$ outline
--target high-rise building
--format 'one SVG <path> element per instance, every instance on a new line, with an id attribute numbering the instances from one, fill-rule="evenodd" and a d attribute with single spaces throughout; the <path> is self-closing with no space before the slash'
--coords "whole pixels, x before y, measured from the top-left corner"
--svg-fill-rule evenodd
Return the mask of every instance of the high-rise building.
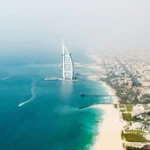
<path id="1" fill-rule="evenodd" d="M 63 62 L 62 66 L 63 70 L 63 76 L 62 74 L 63 78 L 63 79 L 68 80 L 72 80 L 74 76 L 74 66 L 73 61 L 71 56 L 71 52 L 70 54 L 64 45 L 63 43 L 62 48 L 62 52 Z"/>
<path id="2" fill-rule="evenodd" d="M 115 74 L 119 76 L 121 75 L 120 70 L 120 65 L 119 64 L 115 64 Z"/>

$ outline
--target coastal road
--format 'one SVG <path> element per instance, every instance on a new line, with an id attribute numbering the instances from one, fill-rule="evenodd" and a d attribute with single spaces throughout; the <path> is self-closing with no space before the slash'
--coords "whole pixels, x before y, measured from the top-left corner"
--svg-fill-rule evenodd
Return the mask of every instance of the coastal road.
<path id="1" fill-rule="evenodd" d="M 127 74 L 129 74 L 130 77 L 133 83 L 133 86 L 140 86 L 141 85 L 135 76 L 128 70 L 124 64 L 122 64 L 120 60 L 116 57 L 115 56 L 116 61 L 121 65 L 119 66 L 123 66 L 122 67 Z"/>

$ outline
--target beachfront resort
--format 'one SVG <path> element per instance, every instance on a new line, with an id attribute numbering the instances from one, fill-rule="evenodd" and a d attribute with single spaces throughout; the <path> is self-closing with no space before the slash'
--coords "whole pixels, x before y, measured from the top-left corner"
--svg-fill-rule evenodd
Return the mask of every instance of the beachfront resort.
<path id="1" fill-rule="evenodd" d="M 150 59 L 147 54 L 136 54 L 136 56 L 116 57 L 106 55 L 102 55 L 98 56 L 89 54 L 91 55 L 87 55 L 93 60 L 93 64 L 89 65 L 83 64 L 89 67 L 95 69 L 92 74 L 87 74 L 88 78 L 92 80 L 96 80 L 102 83 L 108 90 L 110 95 L 115 95 L 113 98 L 113 105 L 96 105 L 92 107 L 100 108 L 104 110 L 106 114 L 106 118 L 104 120 L 101 131 L 98 136 L 94 146 L 92 150 L 97 150 L 101 149 L 108 150 L 124 150 L 122 149 L 131 150 L 148 150 L 150 147 L 150 81 L 149 66 L 148 64 Z"/>

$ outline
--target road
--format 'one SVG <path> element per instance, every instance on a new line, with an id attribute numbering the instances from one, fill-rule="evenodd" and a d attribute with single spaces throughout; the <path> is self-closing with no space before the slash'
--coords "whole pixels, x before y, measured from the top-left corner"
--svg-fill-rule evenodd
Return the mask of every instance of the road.
<path id="1" fill-rule="evenodd" d="M 122 64 L 120 60 L 116 57 L 115 56 L 116 61 L 121 65 L 119 66 L 123 66 L 122 67 L 127 74 L 129 74 L 130 77 L 133 83 L 133 86 L 140 86 L 141 85 L 135 76 L 130 72 L 129 71 L 124 64 Z"/>

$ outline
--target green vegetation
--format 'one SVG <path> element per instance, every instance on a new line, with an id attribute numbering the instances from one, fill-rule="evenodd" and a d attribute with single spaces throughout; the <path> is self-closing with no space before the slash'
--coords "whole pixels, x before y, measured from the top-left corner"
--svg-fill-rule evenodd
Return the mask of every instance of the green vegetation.
<path id="1" fill-rule="evenodd" d="M 114 107 L 117 108 L 118 108 L 117 104 L 114 104 Z"/>
<path id="2" fill-rule="evenodd" d="M 144 136 L 143 138 L 143 134 L 137 133 L 123 133 L 123 130 L 121 134 L 122 139 L 123 139 L 129 142 L 150 142 L 146 139 L 145 138 Z"/>
<path id="3" fill-rule="evenodd" d="M 148 112 L 147 115 L 150 115 L 150 112 Z"/>
<path id="4" fill-rule="evenodd" d="M 121 110 L 120 108 L 120 112 L 122 112 L 122 113 L 126 111 L 123 109 Z"/>
<path id="5" fill-rule="evenodd" d="M 141 130 L 131 130 L 128 132 L 133 133 L 142 134 L 146 133 L 145 132 Z"/>
<path id="6" fill-rule="evenodd" d="M 126 108 L 128 112 L 131 112 L 133 108 L 133 105 L 132 104 L 128 104 L 127 106 L 126 104 Z"/>
<path id="7" fill-rule="evenodd" d="M 132 104 L 130 103 L 135 104 L 137 104 L 139 101 L 138 97 L 140 94 L 140 93 L 139 89 L 135 88 L 133 88 L 129 89 L 124 86 L 126 85 L 120 85 L 120 87 L 116 81 L 115 83 L 115 78 L 117 78 L 117 76 L 113 75 L 109 75 L 108 77 L 104 79 L 102 78 L 101 80 L 105 82 L 109 85 L 116 90 L 116 94 L 120 99 L 120 103 L 125 104 Z"/>
<path id="8" fill-rule="evenodd" d="M 150 150 L 149 148 L 143 148 L 145 147 L 140 148 L 132 147 L 126 147 L 126 150 Z"/>
<path id="9" fill-rule="evenodd" d="M 131 115 L 131 113 L 122 113 L 123 117 L 124 120 L 128 121 L 132 121 L 133 119 Z"/>
<path id="10" fill-rule="evenodd" d="M 121 107 L 119 108 L 125 108 L 125 105 L 123 104 L 118 105 Z"/>

